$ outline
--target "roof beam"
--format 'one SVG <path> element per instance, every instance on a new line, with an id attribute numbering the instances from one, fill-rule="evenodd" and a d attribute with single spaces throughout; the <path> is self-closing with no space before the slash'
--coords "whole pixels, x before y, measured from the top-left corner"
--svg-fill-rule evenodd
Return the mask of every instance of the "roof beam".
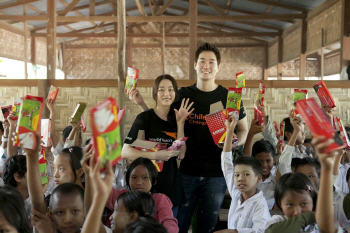
<path id="1" fill-rule="evenodd" d="M 22 21 L 46 21 L 48 20 L 48 16 L 46 15 L 13 15 L 0 15 L 0 20 L 5 20 Z"/>
<path id="2" fill-rule="evenodd" d="M 140 12 L 142 16 L 147 17 L 147 15 L 144 10 L 144 7 L 140 4 L 139 0 L 135 0 L 135 2 L 139 11 Z M 149 21 L 148 23 L 150 27 L 153 31 L 157 33 L 159 32 L 158 29 L 154 23 Z M 154 17 L 153 15 L 152 17 Z M 126 22 L 128 22 L 127 20 Z"/>
<path id="3" fill-rule="evenodd" d="M 0 5 L 0 10 L 6 9 L 8 8 L 15 7 L 21 5 L 27 4 L 39 1 L 40 0 L 18 0 L 18 1 L 2 5 Z"/>
<path id="4" fill-rule="evenodd" d="M 155 14 L 155 16 L 159 16 L 164 13 L 167 8 L 172 4 L 174 0 L 168 0 Z"/>
<path id="5" fill-rule="evenodd" d="M 250 0 L 248 1 L 254 2 L 271 6 L 278 7 L 294 11 L 299 11 L 304 13 L 308 12 L 308 9 L 303 8 L 290 5 L 277 2 L 270 1 L 264 0 Z"/>
<path id="6" fill-rule="evenodd" d="M 72 2 L 67 5 L 65 9 L 62 10 L 57 12 L 57 13 L 59 16 L 63 16 L 65 15 L 73 9 L 80 1 L 81 0 L 73 0 Z"/>
<path id="7" fill-rule="evenodd" d="M 199 33 L 198 32 L 197 37 L 241 37 L 262 36 L 267 36 L 272 37 L 279 36 L 279 33 L 273 32 L 243 32 L 241 33 L 219 33 L 221 34 L 215 33 Z M 116 37 L 119 36 L 115 33 L 58 33 L 57 32 L 56 37 Z M 162 33 L 130 33 L 125 36 L 133 38 L 136 37 L 151 37 L 160 38 L 163 36 Z M 187 37 L 190 35 L 187 33 L 167 33 L 166 32 L 165 37 Z M 46 33 L 31 33 L 32 38 L 33 37 L 46 37 Z"/>
<path id="8" fill-rule="evenodd" d="M 91 16 L 95 15 L 95 0 L 90 0 L 89 9 L 89 15 Z"/>

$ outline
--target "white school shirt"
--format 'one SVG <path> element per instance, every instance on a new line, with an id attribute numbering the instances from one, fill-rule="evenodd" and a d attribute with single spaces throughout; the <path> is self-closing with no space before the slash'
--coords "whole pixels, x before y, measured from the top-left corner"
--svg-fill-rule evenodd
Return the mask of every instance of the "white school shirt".
<path id="1" fill-rule="evenodd" d="M 265 198 L 267 202 L 269 210 L 271 210 L 272 209 L 275 202 L 274 193 L 275 192 L 276 178 L 275 176 L 271 174 L 271 171 L 270 174 L 268 178 L 264 181 L 261 180 L 257 185 L 257 188 L 262 191 Z"/>
<path id="2" fill-rule="evenodd" d="M 54 158 L 58 156 L 61 153 L 62 149 L 70 147 L 74 145 L 74 140 L 70 140 L 66 139 L 66 141 L 62 147 L 62 145 L 59 140 L 55 148 L 53 147 L 51 147 L 51 151 L 54 156 Z"/>
<path id="3" fill-rule="evenodd" d="M 106 233 L 112 233 L 112 230 L 106 226 L 104 224 L 104 227 L 106 231 Z"/>
<path id="4" fill-rule="evenodd" d="M 271 216 L 270 215 L 268 206 L 262 192 L 258 188 L 255 195 L 246 200 L 243 204 L 241 202 L 242 194 L 236 187 L 234 183 L 234 168 L 232 160 L 232 152 L 222 152 L 221 157 L 221 165 L 224 176 L 226 181 L 227 187 L 232 199 L 229 211 L 228 218 L 228 229 L 237 229 L 238 232 L 243 233 L 263 233 L 265 229 L 265 226 L 268 220 Z"/>
<path id="5" fill-rule="evenodd" d="M 349 193 L 348 183 L 346 179 L 347 169 L 348 171 L 348 165 L 344 166 L 345 165 L 341 164 L 339 166 L 339 174 L 334 184 L 340 188 L 341 188 L 342 192 L 347 193 L 345 194 Z"/>
<path id="6" fill-rule="evenodd" d="M 287 217 L 283 215 L 284 216 L 278 215 L 273 215 L 267 223 L 266 225 L 266 229 L 268 229 L 269 226 L 274 224 L 288 219 Z M 299 231 L 300 233 L 304 232 L 313 233 L 319 233 L 319 231 L 317 225 L 318 224 L 313 224 L 309 225 Z M 344 233 L 343 229 L 340 226 L 337 222 L 334 222 L 335 228 L 337 229 L 337 233 Z"/>
<path id="7" fill-rule="evenodd" d="M 339 188 L 340 187 L 335 186 L 336 189 L 335 190 L 333 193 L 333 197 L 334 213 L 334 218 L 336 219 L 344 225 L 342 226 L 350 226 L 350 220 L 346 217 L 343 206 L 343 202 L 346 195 L 346 194 L 342 192 Z"/>

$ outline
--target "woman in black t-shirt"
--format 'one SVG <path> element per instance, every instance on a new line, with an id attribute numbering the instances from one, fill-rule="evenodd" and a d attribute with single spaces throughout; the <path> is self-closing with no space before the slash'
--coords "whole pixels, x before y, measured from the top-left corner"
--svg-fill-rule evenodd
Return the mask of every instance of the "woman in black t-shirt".
<path id="1" fill-rule="evenodd" d="M 135 120 L 124 142 L 122 153 L 122 158 L 135 159 L 142 156 L 154 160 L 160 160 L 165 161 L 162 172 L 159 172 L 159 177 L 155 187 L 155 192 L 163 193 L 169 197 L 173 204 L 173 209 L 174 217 L 176 217 L 178 206 L 185 202 L 185 198 L 181 184 L 178 169 L 176 157 L 183 159 L 185 154 L 186 148 L 185 144 L 180 151 L 162 150 L 155 152 L 149 152 L 141 151 L 130 146 L 136 139 L 153 141 L 167 144 L 167 147 L 171 146 L 174 140 L 184 137 L 184 124 L 188 116 L 194 109 L 190 110 L 193 103 L 189 103 L 189 99 L 182 101 L 181 106 L 178 110 L 174 109 L 173 104 L 178 98 L 178 88 L 175 79 L 169 75 L 162 75 L 157 77 L 153 84 L 153 98 L 156 102 L 156 107 L 153 108 L 139 114 Z M 145 175 L 144 179 L 149 179 Z"/>

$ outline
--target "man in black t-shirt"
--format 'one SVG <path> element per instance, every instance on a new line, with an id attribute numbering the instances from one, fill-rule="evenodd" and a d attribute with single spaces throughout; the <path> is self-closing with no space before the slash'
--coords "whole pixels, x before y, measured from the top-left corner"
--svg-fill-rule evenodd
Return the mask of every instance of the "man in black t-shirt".
<path id="1" fill-rule="evenodd" d="M 193 106 L 194 110 L 189 116 L 185 124 L 185 136 L 189 138 L 186 143 L 187 149 L 186 154 L 180 165 L 181 181 L 186 197 L 186 203 L 181 205 L 177 216 L 179 224 L 180 233 L 184 232 L 188 232 L 191 222 L 191 218 L 198 201 L 197 222 L 197 229 L 199 233 L 212 232 L 218 219 L 218 215 L 226 190 L 226 183 L 222 173 L 220 160 L 222 149 L 215 145 L 208 127 L 205 120 L 204 116 L 209 114 L 211 104 L 221 102 L 224 108 L 226 104 L 228 90 L 225 88 L 215 83 L 215 77 L 220 68 L 220 53 L 216 47 L 208 43 L 205 43 L 197 49 L 194 67 L 197 73 L 197 83 L 191 86 L 179 89 L 179 101 L 174 105 L 178 108 L 183 98 L 190 98 L 190 102 L 194 102 Z M 243 145 L 246 139 L 248 127 L 244 109 L 242 102 L 239 119 L 236 128 L 236 135 L 239 141 L 239 145 Z M 129 98 L 139 105 L 144 111 L 148 109 L 138 91 L 136 90 L 129 93 Z"/>

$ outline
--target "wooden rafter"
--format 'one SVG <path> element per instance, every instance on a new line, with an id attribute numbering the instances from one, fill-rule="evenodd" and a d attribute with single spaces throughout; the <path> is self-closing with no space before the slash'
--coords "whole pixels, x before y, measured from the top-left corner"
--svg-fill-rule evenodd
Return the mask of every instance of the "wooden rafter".
<path id="1" fill-rule="evenodd" d="M 63 16 L 65 15 L 73 9 L 80 1 L 81 0 L 73 0 L 72 2 L 67 5 L 65 4 L 63 5 L 66 5 L 66 8 L 62 10 L 57 12 L 57 13 L 59 16 Z M 65 1 L 63 0 L 59 1 L 62 3 Z"/>
<path id="2" fill-rule="evenodd" d="M 271 6 L 270 4 L 268 8 L 265 12 L 265 14 L 269 14 L 270 12 L 273 8 L 272 4 Z M 258 22 L 256 23 L 261 24 L 262 20 L 258 20 Z M 253 25 L 252 30 L 255 30 L 256 28 L 256 26 L 254 26 Z M 274 0 L 272 1 L 276 2 L 279 0 Z"/>
<path id="3" fill-rule="evenodd" d="M 294 6 L 281 3 L 278 2 L 274 2 L 265 0 L 250 0 L 248 1 L 254 2 L 271 6 L 278 7 L 294 11 L 298 11 L 306 13 L 309 10 L 304 8 Z"/>
<path id="4" fill-rule="evenodd" d="M 89 9 L 89 15 L 91 16 L 95 15 L 95 7 L 96 5 L 95 0 L 90 0 Z"/>
<path id="5" fill-rule="evenodd" d="M 155 16 L 158 16 L 164 13 L 167 8 L 172 4 L 174 0 L 168 0 L 155 14 Z"/>
<path id="6" fill-rule="evenodd" d="M 170 32 L 177 24 L 178 23 L 173 23 L 171 24 L 170 24 L 166 30 L 166 33 Z M 186 16 L 188 14 L 189 10 L 188 9 L 184 11 L 181 16 Z"/>
<path id="7" fill-rule="evenodd" d="M 3 5 L 0 6 L 0 10 L 6 9 L 9 8 L 18 6 L 27 4 L 39 1 L 40 0 L 18 0 L 18 1 L 10 3 Z"/>
<path id="8" fill-rule="evenodd" d="M 142 16 L 147 17 L 147 15 L 144 10 L 144 7 L 140 4 L 139 0 L 135 0 L 135 2 L 139 11 L 140 12 Z M 159 31 L 155 24 L 152 22 L 148 22 L 148 23 L 150 27 L 153 31 L 158 33 Z M 152 17 L 154 17 L 153 15 Z"/>

